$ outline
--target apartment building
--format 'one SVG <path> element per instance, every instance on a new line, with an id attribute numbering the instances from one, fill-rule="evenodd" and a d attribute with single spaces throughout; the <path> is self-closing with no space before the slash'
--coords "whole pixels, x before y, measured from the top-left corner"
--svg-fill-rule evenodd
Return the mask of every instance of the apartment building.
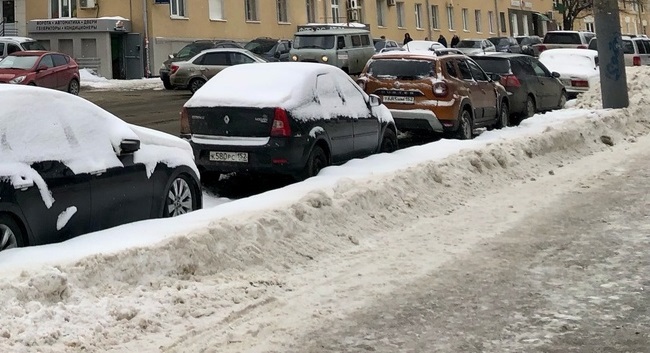
<path id="1" fill-rule="evenodd" d="M 544 34 L 551 19 L 547 16 L 552 9 L 552 0 L 490 0 L 486 1 L 468 0 L 11 0 L 16 8 L 23 6 L 24 19 L 16 18 L 18 34 L 34 37 L 53 50 L 65 52 L 78 59 L 83 65 L 95 68 L 105 77 L 128 78 L 155 75 L 163 61 L 190 41 L 203 38 L 232 39 L 244 43 L 256 37 L 292 38 L 298 25 L 309 23 L 335 23 L 358 22 L 368 24 L 373 37 L 385 36 L 401 42 L 406 32 L 414 39 L 437 39 L 441 34 L 449 40 L 455 33 L 461 38 L 483 38 L 492 36 Z"/>
<path id="2" fill-rule="evenodd" d="M 621 29 L 621 33 L 637 35 L 648 34 L 648 24 L 650 20 L 650 13 L 646 7 L 649 2 L 642 0 L 618 0 Z M 579 18 L 573 23 L 573 30 L 579 30 L 595 32 L 595 19 L 593 14 L 588 10 L 581 14 Z M 554 10 L 552 17 L 556 19 L 554 29 L 563 29 L 563 18 L 561 13 L 557 11 L 560 4 L 558 0 L 553 0 L 553 6 Z"/>

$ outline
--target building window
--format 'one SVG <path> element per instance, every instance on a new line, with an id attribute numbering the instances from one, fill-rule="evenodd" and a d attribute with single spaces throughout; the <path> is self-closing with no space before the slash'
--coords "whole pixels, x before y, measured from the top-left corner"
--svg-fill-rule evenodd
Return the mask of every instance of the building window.
<path id="1" fill-rule="evenodd" d="M 422 28 L 421 14 L 422 12 L 422 4 L 418 4 L 420 3 L 416 4 L 415 5 L 415 14 L 416 28 Z"/>
<path id="2" fill-rule="evenodd" d="M 519 35 L 518 20 L 517 15 L 513 13 L 511 15 L 511 32 L 512 36 L 517 36 Z"/>
<path id="3" fill-rule="evenodd" d="M 475 19 L 476 31 L 480 33 L 481 31 L 482 33 L 481 13 L 481 10 L 475 10 Z"/>
<path id="4" fill-rule="evenodd" d="M 522 24 L 523 34 L 524 36 L 528 36 L 529 34 L 529 30 L 528 25 L 529 27 L 528 20 L 528 16 L 526 15 L 522 15 Z"/>
<path id="5" fill-rule="evenodd" d="M 170 3 L 170 8 L 171 16 L 184 17 L 186 17 L 186 15 L 185 0 L 171 0 Z M 67 0 L 62 0 L 65 1 Z"/>
<path id="6" fill-rule="evenodd" d="M 277 18 L 278 22 L 283 23 L 287 23 L 289 22 L 288 17 L 288 13 L 286 0 L 277 0 L 276 3 L 277 14 Z"/>
<path id="7" fill-rule="evenodd" d="M 339 23 L 339 16 L 340 18 L 339 11 L 339 0 L 331 0 L 331 9 L 332 21 L 335 23 Z"/>
<path id="8" fill-rule="evenodd" d="M 585 30 L 591 32 L 595 32 L 594 23 L 592 22 L 586 22 L 585 25 Z"/>
<path id="9" fill-rule="evenodd" d="M 469 30 L 468 19 L 468 10 L 467 8 L 463 8 L 462 11 L 462 22 L 464 32 Z"/>
<path id="10" fill-rule="evenodd" d="M 447 7 L 447 16 L 448 26 L 449 30 L 454 30 L 454 14 L 453 7 Z"/>
<path id="11" fill-rule="evenodd" d="M 438 5 L 432 5 L 431 8 L 431 24 L 433 29 L 439 29 L 440 27 L 439 14 L 439 10 Z"/>
<path id="12" fill-rule="evenodd" d="M 67 18 L 76 17 L 76 13 L 77 9 L 76 10 L 77 0 L 50 0 L 50 8 L 51 18 Z"/>
<path id="13" fill-rule="evenodd" d="M 376 0 L 377 16 L 377 22 L 378 26 L 385 26 L 385 14 L 384 10 L 387 5 L 386 4 L 386 0 Z"/>
<path id="14" fill-rule="evenodd" d="M 259 20 L 258 13 L 258 4 L 257 0 L 245 0 L 245 9 L 246 21 L 257 21 Z"/>
<path id="15" fill-rule="evenodd" d="M 210 0 L 209 3 L 209 18 L 212 20 L 223 20 L 225 19 L 224 10 L 224 0 Z"/>
<path id="16" fill-rule="evenodd" d="M 349 20 L 350 21 L 352 21 L 360 23 L 364 23 L 364 8 L 363 0 L 359 0 L 353 1 L 348 0 Z M 355 20 L 351 17 L 352 16 L 352 11 L 356 12 L 357 16 L 356 20 Z"/>
<path id="17" fill-rule="evenodd" d="M 494 33 L 494 12 L 492 11 L 488 11 L 488 19 L 489 31 L 490 33 Z"/>
<path id="18" fill-rule="evenodd" d="M 405 21 L 404 6 L 404 2 L 398 2 L 396 3 L 397 17 L 397 25 L 400 29 L 405 27 Z"/>
<path id="19" fill-rule="evenodd" d="M 504 11 L 499 13 L 500 17 L 500 26 L 501 32 L 505 33 L 507 32 L 506 27 L 506 19 Z"/>
<path id="20" fill-rule="evenodd" d="M 314 5 L 315 0 L 306 0 L 307 21 L 309 23 L 314 23 L 316 22 L 315 15 L 315 3 Z"/>

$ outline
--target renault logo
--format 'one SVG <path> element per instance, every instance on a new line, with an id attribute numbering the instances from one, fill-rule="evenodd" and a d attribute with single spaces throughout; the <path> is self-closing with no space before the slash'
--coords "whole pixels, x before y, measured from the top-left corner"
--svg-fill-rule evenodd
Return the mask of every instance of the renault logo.
<path id="1" fill-rule="evenodd" d="M 224 118 L 224 120 L 225 124 L 229 124 L 230 120 L 230 118 L 226 115 Z"/>

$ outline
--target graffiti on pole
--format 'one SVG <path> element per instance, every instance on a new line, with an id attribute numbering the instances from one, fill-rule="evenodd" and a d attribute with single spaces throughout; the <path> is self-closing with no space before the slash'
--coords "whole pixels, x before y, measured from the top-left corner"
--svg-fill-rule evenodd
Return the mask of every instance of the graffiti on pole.
<path id="1" fill-rule="evenodd" d="M 622 72 L 620 62 L 621 53 L 623 48 L 621 36 L 621 33 L 616 33 L 613 38 L 608 44 L 608 48 L 612 54 L 611 61 L 606 65 L 606 69 L 605 74 L 611 79 L 618 81 L 622 77 Z"/>

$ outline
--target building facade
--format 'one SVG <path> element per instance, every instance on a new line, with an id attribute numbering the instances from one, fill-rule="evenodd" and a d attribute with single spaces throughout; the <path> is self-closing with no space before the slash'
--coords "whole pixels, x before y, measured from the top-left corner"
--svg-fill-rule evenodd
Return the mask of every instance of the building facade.
<path id="1" fill-rule="evenodd" d="M 510 35 L 542 35 L 547 31 L 552 4 L 552 0 L 490 0 L 486 1 L 468 0 L 11 0 L 16 8 L 22 5 L 24 18 L 15 18 L 19 34 L 34 37 L 52 49 L 68 53 L 86 65 L 94 66 L 104 77 L 131 78 L 134 71 L 141 70 L 140 75 L 155 75 L 163 61 L 186 44 L 197 39 L 231 39 L 244 43 L 256 37 L 292 38 L 298 25 L 309 23 L 335 23 L 358 22 L 367 24 L 373 37 L 384 36 L 401 42 L 407 32 L 415 39 L 436 39 L 442 34 L 448 41 L 455 34 L 462 38 L 481 38 Z M 139 69 L 135 64 L 137 60 L 142 61 Z"/>
<path id="2" fill-rule="evenodd" d="M 621 29 L 621 33 L 632 35 L 648 35 L 648 24 L 650 20 L 650 13 L 647 9 L 649 2 L 644 0 L 618 0 Z M 592 11 L 584 11 L 574 23 L 573 30 L 578 30 L 595 32 L 595 20 Z M 557 0 L 554 0 L 554 11 L 552 16 L 555 20 L 552 29 L 564 29 L 562 25 L 563 21 L 562 14 L 556 10 L 559 4 Z"/>

